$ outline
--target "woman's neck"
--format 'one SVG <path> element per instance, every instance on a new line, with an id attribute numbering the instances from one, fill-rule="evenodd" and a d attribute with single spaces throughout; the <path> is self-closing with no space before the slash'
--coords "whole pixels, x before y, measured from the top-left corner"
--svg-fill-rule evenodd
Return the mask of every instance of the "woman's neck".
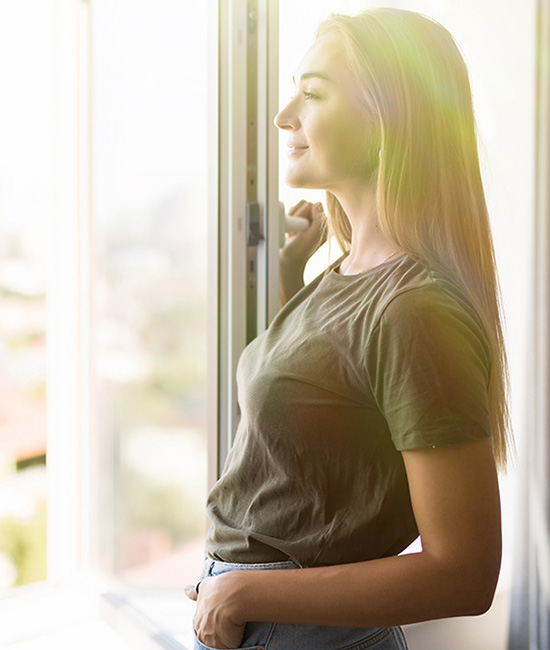
<path id="1" fill-rule="evenodd" d="M 378 210 L 375 190 L 366 189 L 361 192 L 335 194 L 346 214 L 350 222 L 352 234 L 350 252 L 342 264 L 340 270 L 343 274 L 352 274 L 361 272 L 379 265 L 390 255 L 399 249 L 397 245 L 387 238 L 383 233 L 378 221 Z"/>

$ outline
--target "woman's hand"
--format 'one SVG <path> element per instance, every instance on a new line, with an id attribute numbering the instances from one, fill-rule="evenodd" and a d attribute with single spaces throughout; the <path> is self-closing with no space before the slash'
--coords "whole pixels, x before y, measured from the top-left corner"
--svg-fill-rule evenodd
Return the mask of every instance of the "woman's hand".
<path id="1" fill-rule="evenodd" d="M 303 200 L 289 210 L 289 215 L 304 217 L 309 220 L 311 225 L 306 230 L 296 233 L 287 233 L 285 245 L 280 252 L 280 265 L 279 269 L 280 289 L 280 308 L 290 300 L 304 285 L 303 274 L 306 263 L 313 254 L 322 244 L 326 239 L 326 220 L 321 203 L 314 204 Z"/>
<path id="2" fill-rule="evenodd" d="M 323 244 L 326 239 L 326 219 L 321 202 L 313 204 L 310 202 L 303 200 L 288 210 L 288 215 L 303 217 L 310 221 L 310 227 L 303 231 L 296 233 L 287 233 L 284 247 L 280 252 L 280 259 L 282 264 L 289 265 L 302 271 L 309 259 L 318 248 Z"/>
<path id="3" fill-rule="evenodd" d="M 197 607 L 193 622 L 194 628 L 198 638 L 205 645 L 222 650 L 239 648 L 242 643 L 246 621 L 235 620 L 234 605 L 238 596 L 236 587 L 238 582 L 238 572 L 229 572 L 220 575 L 206 578 L 201 581 L 198 595 L 195 587 L 191 585 L 185 586 L 185 593 L 187 597 L 197 602 Z"/>

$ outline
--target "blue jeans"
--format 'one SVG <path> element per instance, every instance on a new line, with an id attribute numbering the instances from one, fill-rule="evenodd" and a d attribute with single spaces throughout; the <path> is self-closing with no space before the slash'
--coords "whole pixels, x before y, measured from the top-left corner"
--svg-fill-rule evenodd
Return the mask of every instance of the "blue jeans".
<path id="1" fill-rule="evenodd" d="M 405 638 L 400 627 L 382 628 L 365 628 L 250 622 L 246 626 L 243 641 L 240 647 L 251 650 L 407 650 Z M 233 570 L 258 570 L 291 569 L 302 568 L 291 561 L 251 564 L 228 563 L 206 559 L 201 579 Z M 214 650 L 199 641 L 196 636 L 194 650 Z"/>

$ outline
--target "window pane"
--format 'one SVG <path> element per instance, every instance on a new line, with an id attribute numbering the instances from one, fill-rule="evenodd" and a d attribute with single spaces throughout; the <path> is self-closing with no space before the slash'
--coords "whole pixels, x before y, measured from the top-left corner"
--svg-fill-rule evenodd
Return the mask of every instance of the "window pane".
<path id="1" fill-rule="evenodd" d="M 93 6 L 93 208 L 96 275 L 94 320 L 97 430 L 97 549 L 101 567 L 135 584 L 180 586 L 201 569 L 205 528 L 206 458 L 205 402 L 206 398 L 207 68 L 207 4 L 170 1 L 96 0 Z"/>
<path id="2" fill-rule="evenodd" d="M 54 150 L 52 138 L 53 124 L 53 65 L 52 28 L 53 2 L 26 0 L 18 3 L 0 3 L 0 80 L 4 101 L 0 102 L 0 263 L 0 589 L 46 578 L 46 289 L 47 225 L 53 210 L 53 188 Z"/>

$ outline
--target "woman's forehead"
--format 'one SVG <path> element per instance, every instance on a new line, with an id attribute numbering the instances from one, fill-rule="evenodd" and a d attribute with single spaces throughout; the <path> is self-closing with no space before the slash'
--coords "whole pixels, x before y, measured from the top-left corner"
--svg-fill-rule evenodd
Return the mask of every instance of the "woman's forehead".
<path id="1" fill-rule="evenodd" d="M 344 58 L 342 54 L 342 43 L 335 35 L 324 35 L 315 41 L 305 54 L 296 71 L 294 79 L 297 84 L 301 78 L 317 77 L 327 82 L 336 83 L 342 75 L 348 73 Z"/>

